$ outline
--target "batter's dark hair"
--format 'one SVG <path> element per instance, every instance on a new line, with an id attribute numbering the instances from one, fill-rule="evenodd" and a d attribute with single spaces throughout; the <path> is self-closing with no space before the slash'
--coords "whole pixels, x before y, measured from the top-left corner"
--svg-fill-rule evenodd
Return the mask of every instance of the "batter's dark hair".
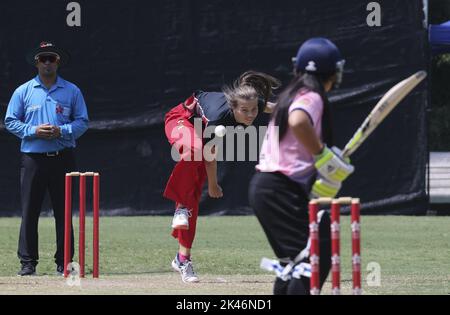
<path id="1" fill-rule="evenodd" d="M 283 139 L 288 129 L 288 125 L 289 109 L 300 90 L 310 91 L 319 94 L 323 102 L 322 129 L 322 141 L 329 146 L 333 145 L 332 123 L 329 103 L 324 86 L 324 82 L 330 80 L 334 74 L 327 74 L 297 73 L 296 75 L 287 87 L 280 95 L 272 115 L 272 119 L 274 119 L 274 124 L 279 127 L 279 140 Z"/>
<path id="2" fill-rule="evenodd" d="M 265 73 L 253 71 L 247 71 L 240 76 L 231 86 L 226 86 L 222 89 L 228 102 L 232 108 L 235 108 L 239 99 L 244 100 L 263 99 L 265 104 L 273 95 L 273 90 L 277 89 L 282 84 L 279 80 Z"/>

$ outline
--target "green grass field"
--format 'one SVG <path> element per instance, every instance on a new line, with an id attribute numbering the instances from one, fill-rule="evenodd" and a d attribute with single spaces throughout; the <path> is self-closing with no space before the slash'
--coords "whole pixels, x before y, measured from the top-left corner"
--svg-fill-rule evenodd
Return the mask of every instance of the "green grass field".
<path id="1" fill-rule="evenodd" d="M 143 217 L 102 217 L 100 223 L 100 279 L 92 281 L 90 273 L 81 282 L 81 286 L 68 286 L 64 278 L 56 276 L 53 258 L 55 247 L 54 219 L 45 217 L 40 219 L 40 259 L 37 276 L 22 278 L 15 276 L 20 266 L 16 255 L 20 218 L 0 218 L 0 294 L 179 294 L 241 294 L 246 295 L 271 294 L 273 275 L 258 268 L 262 257 L 275 258 L 255 217 L 251 216 L 200 217 L 193 252 L 195 268 L 200 277 L 201 282 L 197 284 L 183 284 L 178 274 L 171 270 L 170 263 L 176 253 L 177 243 L 170 235 L 170 217 L 147 216 Z M 364 294 L 450 294 L 450 217 L 366 216 L 362 216 L 362 274 Z M 351 289 L 350 240 L 349 216 L 343 216 L 341 229 L 342 277 L 343 294 L 349 294 Z M 380 286 L 369 286 L 365 280 L 370 274 L 366 268 L 372 262 L 380 264 Z M 86 272 L 92 273 L 91 242 L 92 233 L 87 233 Z M 330 282 L 326 283 L 322 294 L 330 294 Z M 87 219 L 87 231 L 91 231 L 92 220 Z"/>

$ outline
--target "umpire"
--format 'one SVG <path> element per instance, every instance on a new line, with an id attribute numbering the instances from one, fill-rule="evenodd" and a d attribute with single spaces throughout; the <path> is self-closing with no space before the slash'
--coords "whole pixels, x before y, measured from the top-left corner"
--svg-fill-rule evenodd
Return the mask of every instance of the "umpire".
<path id="1" fill-rule="evenodd" d="M 39 258 L 38 249 L 38 222 L 45 194 L 49 191 L 56 227 L 56 242 L 57 248 L 54 256 L 55 260 L 57 273 L 62 274 L 64 270 L 64 197 L 65 173 L 76 169 L 74 150 L 76 144 L 75 140 L 81 136 L 88 128 L 88 117 L 86 105 L 81 92 L 77 86 L 63 79 L 57 75 L 58 67 L 66 65 L 70 58 L 68 53 L 49 42 L 43 42 L 27 55 L 27 61 L 38 69 L 38 75 L 15 90 L 9 103 L 5 119 L 6 129 L 21 139 L 21 173 L 20 177 L 22 217 L 18 248 L 18 255 L 21 265 L 18 276 L 35 275 Z M 72 257 L 73 255 L 73 230 L 72 232 Z"/>

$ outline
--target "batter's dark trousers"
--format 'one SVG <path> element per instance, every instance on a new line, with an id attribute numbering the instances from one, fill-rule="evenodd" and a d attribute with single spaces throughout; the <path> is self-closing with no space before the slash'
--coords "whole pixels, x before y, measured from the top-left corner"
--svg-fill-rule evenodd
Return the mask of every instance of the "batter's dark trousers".
<path id="1" fill-rule="evenodd" d="M 309 233 L 308 198 L 302 187 L 281 173 L 271 173 L 257 172 L 252 179 L 249 189 L 249 201 L 262 227 L 275 254 L 280 261 L 293 260 L 307 247 Z M 319 224 L 320 246 L 320 277 L 322 286 L 328 275 L 331 265 L 330 218 L 327 212 L 323 214 Z M 277 278 L 274 285 L 274 294 L 309 294 L 310 278 L 302 277 L 299 279 L 293 279 L 289 281 L 283 281 Z M 309 262 L 309 257 L 301 261 L 302 262 Z"/>
<path id="2" fill-rule="evenodd" d="M 46 154 L 28 153 L 23 153 L 21 157 L 21 197 L 22 217 L 18 248 L 18 257 L 22 264 L 30 263 L 37 266 L 39 260 L 38 247 L 38 225 L 39 217 L 46 192 L 48 191 L 52 205 L 56 228 L 56 252 L 54 256 L 56 265 L 64 265 L 64 235 L 65 181 L 65 173 L 75 171 L 76 166 L 74 154 L 72 149 L 61 150 L 57 156 L 47 156 Z M 74 249 L 73 242 L 73 230 L 72 233 L 72 258 Z"/>

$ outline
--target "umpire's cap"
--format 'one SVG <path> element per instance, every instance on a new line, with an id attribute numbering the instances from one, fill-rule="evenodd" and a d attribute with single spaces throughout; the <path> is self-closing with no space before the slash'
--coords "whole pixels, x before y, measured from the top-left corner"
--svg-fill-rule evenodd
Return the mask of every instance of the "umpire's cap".
<path id="1" fill-rule="evenodd" d="M 61 48 L 57 47 L 52 43 L 50 42 L 44 41 L 42 42 L 41 42 L 37 48 L 35 48 L 28 53 L 26 57 L 27 62 L 32 65 L 35 65 L 37 59 L 39 55 L 44 54 L 54 54 L 58 56 L 59 56 L 59 66 L 63 66 L 67 64 L 70 60 L 70 56 L 68 52 Z"/>

